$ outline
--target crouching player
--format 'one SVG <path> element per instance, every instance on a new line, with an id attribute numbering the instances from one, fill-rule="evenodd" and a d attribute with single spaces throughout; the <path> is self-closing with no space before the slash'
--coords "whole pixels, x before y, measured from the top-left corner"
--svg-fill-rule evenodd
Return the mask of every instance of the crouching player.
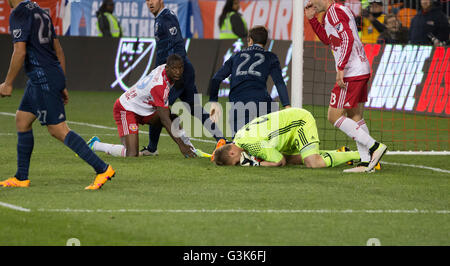
<path id="1" fill-rule="evenodd" d="M 256 118 L 239 130 L 234 139 L 233 143 L 224 145 L 215 151 L 214 162 L 218 165 L 268 166 L 283 166 L 287 164 L 303 164 L 309 168 L 315 168 L 334 167 L 353 160 L 360 160 L 359 152 L 353 151 L 340 152 L 336 151 L 319 151 L 319 142 L 320 142 L 314 117 L 306 110 L 298 108 L 290 108 L 262 116 Z"/>
<path id="2" fill-rule="evenodd" d="M 106 153 L 118 157 L 134 157 L 139 156 L 139 138 L 138 134 L 139 124 L 161 125 L 165 127 L 167 131 L 172 138 L 178 145 L 181 152 L 185 157 L 196 157 L 196 152 L 188 137 L 186 137 L 184 131 L 177 126 L 173 126 L 176 116 L 171 113 L 169 108 L 168 97 L 170 90 L 174 83 L 182 77 L 184 64 L 183 60 L 180 56 L 173 54 L 168 57 L 166 64 L 161 65 L 153 70 L 149 75 L 141 80 L 130 89 L 122 94 L 115 104 L 113 109 L 114 117 L 118 130 L 122 145 L 111 144 L 100 142 L 99 138 L 95 136 L 88 141 L 88 145 L 92 150 Z"/>

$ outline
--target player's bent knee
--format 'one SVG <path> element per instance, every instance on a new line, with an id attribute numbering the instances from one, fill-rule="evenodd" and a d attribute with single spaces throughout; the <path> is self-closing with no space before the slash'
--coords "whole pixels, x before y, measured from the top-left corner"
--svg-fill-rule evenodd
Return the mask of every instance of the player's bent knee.
<path id="1" fill-rule="evenodd" d="M 316 154 L 308 156 L 304 159 L 304 163 L 307 168 L 321 168 L 326 167 L 326 165 L 320 155 Z"/>
<path id="2" fill-rule="evenodd" d="M 51 136 L 61 141 L 62 142 L 64 142 L 65 138 L 69 132 L 70 130 L 64 122 L 61 123 L 56 125 L 47 125 L 47 129 Z"/>

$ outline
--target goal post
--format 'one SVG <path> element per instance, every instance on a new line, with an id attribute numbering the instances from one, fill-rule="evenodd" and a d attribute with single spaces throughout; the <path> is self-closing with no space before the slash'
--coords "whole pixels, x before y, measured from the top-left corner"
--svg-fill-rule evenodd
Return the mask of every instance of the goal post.
<path id="1" fill-rule="evenodd" d="M 292 106 L 301 108 L 303 105 L 303 53 L 304 49 L 303 45 L 304 35 L 304 13 L 303 8 L 305 0 L 297 0 L 293 2 L 293 14 L 292 37 L 292 68 L 291 99 Z"/>

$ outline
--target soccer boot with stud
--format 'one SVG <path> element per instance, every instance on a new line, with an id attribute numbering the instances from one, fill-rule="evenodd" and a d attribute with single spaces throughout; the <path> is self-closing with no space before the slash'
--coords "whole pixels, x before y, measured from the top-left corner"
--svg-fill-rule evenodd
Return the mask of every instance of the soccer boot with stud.
<path id="1" fill-rule="evenodd" d="M 113 179 L 111 178 L 115 176 L 115 171 L 109 164 L 108 167 L 106 171 L 102 173 L 96 175 L 96 177 L 93 183 L 85 188 L 87 190 L 97 190 L 101 188 L 107 181 Z"/>
<path id="2" fill-rule="evenodd" d="M 0 181 L 0 186 L 5 187 L 29 187 L 30 181 L 31 180 L 22 180 L 24 181 L 19 180 L 15 177 L 12 177 L 8 179 L 1 182 Z"/>

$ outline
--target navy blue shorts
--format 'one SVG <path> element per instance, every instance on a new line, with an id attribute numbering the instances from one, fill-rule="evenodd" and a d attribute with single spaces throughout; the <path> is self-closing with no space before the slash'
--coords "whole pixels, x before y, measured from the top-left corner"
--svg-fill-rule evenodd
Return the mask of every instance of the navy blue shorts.
<path id="1" fill-rule="evenodd" d="M 64 104 L 62 97 L 62 91 L 65 87 L 65 82 L 55 82 L 51 85 L 48 83 L 38 84 L 34 83 L 29 80 L 20 104 L 18 110 L 33 113 L 42 125 L 55 125 L 65 121 L 66 119 Z"/>

